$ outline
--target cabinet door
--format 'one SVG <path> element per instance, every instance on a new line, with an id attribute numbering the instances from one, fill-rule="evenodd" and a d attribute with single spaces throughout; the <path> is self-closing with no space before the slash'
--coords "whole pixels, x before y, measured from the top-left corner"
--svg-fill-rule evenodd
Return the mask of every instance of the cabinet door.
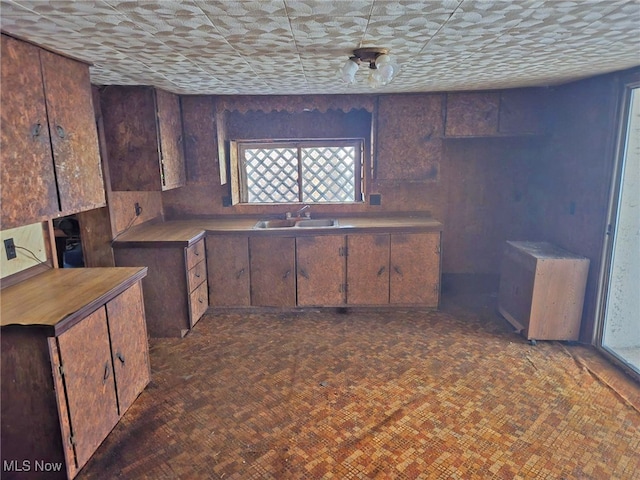
<path id="1" fill-rule="evenodd" d="M 345 236 L 327 235 L 329 236 L 306 236 L 296 238 L 297 276 L 297 304 L 301 306 L 322 306 L 341 305 L 345 303 L 345 273 L 346 269 Z"/>
<path id="2" fill-rule="evenodd" d="M 119 420 L 108 332 L 105 308 L 100 308 L 58 337 L 58 347 L 64 374 L 65 390 L 78 470 L 85 464 L 96 449 Z"/>
<path id="3" fill-rule="evenodd" d="M 56 214 L 59 210 L 42 80 L 38 48 L 2 34 L 1 41 L 0 68 L 1 80 L 0 99 L 1 131 L 0 151 L 2 228 L 5 229 L 33 223 Z"/>
<path id="4" fill-rule="evenodd" d="M 418 304 L 435 307 L 438 305 L 440 287 L 439 283 L 440 275 L 440 233 L 423 233 L 419 234 L 391 234 L 390 274 L 390 304 Z"/>
<path id="5" fill-rule="evenodd" d="M 295 256 L 295 238 L 291 237 L 250 237 L 251 304 L 255 306 L 296 306 Z"/>
<path id="6" fill-rule="evenodd" d="M 388 234 L 375 235 L 363 234 L 361 235 L 348 235 L 347 240 L 348 249 L 347 264 L 347 304 L 389 304 L 389 270 L 390 238 Z"/>
<path id="7" fill-rule="evenodd" d="M 105 195 L 99 151 L 88 65 L 41 49 L 41 59 L 49 124 L 61 213 L 68 214 L 100 207 L 105 205 Z"/>
<path id="8" fill-rule="evenodd" d="M 161 177 L 158 138 L 158 128 L 156 116 L 156 106 L 153 88 L 134 86 L 107 86 L 102 89 L 100 95 L 109 168 L 111 187 L 113 191 L 161 191 Z"/>
<path id="9" fill-rule="evenodd" d="M 243 236 L 208 235 L 206 239 L 207 263 L 209 294 L 209 306 L 250 306 L 249 269 L 249 258 L 248 237 Z"/>
<path id="10" fill-rule="evenodd" d="M 445 136 L 488 136 L 497 134 L 498 130 L 498 123 L 500 98 L 498 93 L 488 92 L 475 92 L 471 93 L 451 93 L 447 94 L 447 104 Z"/>
<path id="11" fill-rule="evenodd" d="M 183 147 L 182 125 L 181 118 L 179 98 L 177 95 L 160 90 L 156 90 L 156 100 L 160 154 L 162 186 L 162 190 L 167 190 L 185 185 L 185 169 Z"/>
<path id="12" fill-rule="evenodd" d="M 129 407 L 150 381 L 150 370 L 148 354 L 148 341 L 144 313 L 142 291 L 140 281 L 106 304 L 111 344 L 111 350 L 118 400 L 119 414 L 123 415 Z"/>

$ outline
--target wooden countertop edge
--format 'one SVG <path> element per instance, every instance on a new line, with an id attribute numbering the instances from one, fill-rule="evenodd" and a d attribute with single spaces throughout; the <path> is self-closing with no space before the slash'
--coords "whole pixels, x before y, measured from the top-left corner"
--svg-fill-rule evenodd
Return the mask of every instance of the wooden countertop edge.
<path id="1" fill-rule="evenodd" d="M 148 267 L 140 267 L 139 271 L 129 277 L 124 281 L 94 299 L 81 308 L 61 320 L 54 325 L 54 332 L 56 336 L 61 334 L 69 329 L 76 324 L 83 318 L 111 300 L 137 282 L 143 279 L 148 274 Z"/>
<path id="2" fill-rule="evenodd" d="M 58 320 L 55 324 L 39 323 L 11 323 L 3 324 L 1 328 L 12 327 L 27 327 L 25 328 L 36 327 L 43 328 L 47 333 L 47 335 L 59 335 L 79 322 L 80 320 L 93 312 L 146 276 L 148 272 L 148 267 L 139 267 L 139 270 L 128 277 L 126 279 L 105 292 L 89 301 L 77 310 Z"/>
<path id="3" fill-rule="evenodd" d="M 402 233 L 441 232 L 444 224 L 434 219 L 415 219 L 415 225 L 411 225 L 411 219 L 406 217 L 404 225 L 396 225 L 389 223 L 384 224 L 384 219 L 380 219 L 380 225 L 372 225 L 360 226 L 351 224 L 354 218 L 338 218 L 339 225 L 334 227 L 297 228 L 293 227 L 287 228 L 257 229 L 252 226 L 260 220 L 254 219 L 237 221 L 241 224 L 237 226 L 222 226 L 218 228 L 212 228 L 211 221 L 202 221 L 202 230 L 195 234 L 190 234 L 182 240 L 174 238 L 163 240 L 157 239 L 157 232 L 151 233 L 145 239 L 145 232 L 138 231 L 136 240 L 127 238 L 116 240 L 113 244 L 113 248 L 154 248 L 187 247 L 197 242 L 205 235 L 237 235 L 260 236 L 266 235 L 275 236 L 295 236 L 349 234 L 366 233 Z M 362 221 L 367 223 L 376 222 L 374 218 L 363 218 Z M 170 228 L 171 220 L 162 225 Z M 399 221 L 394 217 L 393 221 Z"/>

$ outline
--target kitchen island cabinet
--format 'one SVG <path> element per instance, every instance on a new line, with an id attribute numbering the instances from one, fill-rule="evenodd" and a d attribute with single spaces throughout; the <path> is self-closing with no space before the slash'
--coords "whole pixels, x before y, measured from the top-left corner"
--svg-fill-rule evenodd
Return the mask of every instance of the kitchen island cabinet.
<path id="1" fill-rule="evenodd" d="M 88 65 L 2 34 L 1 39 L 1 123 L 0 163 L 2 191 L 2 228 L 6 229 L 38 222 L 51 218 L 105 206 L 105 195 L 94 115 Z"/>
<path id="2" fill-rule="evenodd" d="M 498 299 L 498 311 L 519 331 L 529 340 L 561 340 L 576 341 L 579 337 L 585 291 L 589 267 L 589 259 L 569 252 L 547 242 L 507 241 L 502 261 Z"/>
<path id="3" fill-rule="evenodd" d="M 146 273 L 146 268 L 88 268 L 50 270 L 2 291 L 1 371 L 2 447 L 2 463 L 18 460 L 20 467 L 25 460 L 33 467 L 37 460 L 60 465 L 59 476 L 73 479 L 150 380 L 148 347 L 140 282 Z M 32 470 L 33 478 L 52 478 L 52 472 Z"/>

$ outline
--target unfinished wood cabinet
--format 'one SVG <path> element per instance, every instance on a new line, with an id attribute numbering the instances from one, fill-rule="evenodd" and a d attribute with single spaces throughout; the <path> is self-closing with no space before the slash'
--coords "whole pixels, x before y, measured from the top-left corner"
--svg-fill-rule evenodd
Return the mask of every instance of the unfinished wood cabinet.
<path id="1" fill-rule="evenodd" d="M 296 238 L 297 290 L 297 306 L 339 306 L 346 303 L 346 286 L 345 282 L 346 266 L 346 244 L 344 235 L 331 235 L 319 236 L 301 236 Z"/>
<path id="2" fill-rule="evenodd" d="M 2 185 L 2 224 L 5 229 L 104 206 L 105 196 L 93 107 L 88 65 L 47 51 L 8 36 L 1 35 L 1 124 L 0 164 Z"/>
<path id="3" fill-rule="evenodd" d="M 250 275 L 251 305 L 258 306 L 294 307 L 296 303 L 295 237 L 275 237 L 264 236 L 249 238 L 250 260 Z"/>
<path id="4" fill-rule="evenodd" d="M 563 340 L 576 341 L 579 337 L 585 290 L 590 260 L 564 250 L 547 242 L 525 242 L 507 241 L 502 262 L 498 301 L 498 310 L 509 322 L 529 340 Z"/>
<path id="5" fill-rule="evenodd" d="M 51 270 L 2 291 L 1 379 L 2 397 L 2 462 L 5 466 L 17 459 L 21 468 L 26 460 L 31 468 L 28 478 L 73 478 L 84 465 L 151 379 L 140 281 L 146 272 L 144 268 L 101 268 L 96 269 L 61 269 Z M 35 461 L 58 465 L 56 471 L 36 472 Z"/>
<path id="6" fill-rule="evenodd" d="M 347 304 L 352 305 L 376 305 L 389 303 L 389 270 L 390 234 L 357 234 L 355 235 L 348 235 L 347 240 L 348 253 L 347 260 Z"/>
<path id="7" fill-rule="evenodd" d="M 208 235 L 206 238 L 207 264 L 209 291 L 209 305 L 213 307 L 228 306 L 251 306 L 249 258 L 249 237 L 240 235 Z"/>
<path id="8" fill-rule="evenodd" d="M 100 94 L 109 164 L 112 191 L 164 191 L 185 185 L 185 167 L 182 134 L 182 125 L 179 96 L 153 87 L 135 86 L 108 86 L 103 88 Z"/>
<path id="9" fill-rule="evenodd" d="M 117 266 L 148 266 L 148 275 L 143 281 L 144 297 L 148 332 L 153 337 L 183 337 L 191 329 L 202 316 L 208 307 L 208 293 L 206 259 L 204 239 L 200 235 L 186 242 L 140 242 L 136 243 L 114 242 L 114 257 Z"/>

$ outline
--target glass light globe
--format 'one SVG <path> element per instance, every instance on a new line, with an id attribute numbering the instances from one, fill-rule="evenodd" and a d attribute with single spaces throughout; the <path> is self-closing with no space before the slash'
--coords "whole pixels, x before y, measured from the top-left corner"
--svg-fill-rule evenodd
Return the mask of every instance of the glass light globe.
<path id="1" fill-rule="evenodd" d="M 354 60 L 348 59 L 340 70 L 339 74 L 341 79 L 347 84 L 351 84 L 355 83 L 355 75 L 358 70 L 359 66 Z"/>

